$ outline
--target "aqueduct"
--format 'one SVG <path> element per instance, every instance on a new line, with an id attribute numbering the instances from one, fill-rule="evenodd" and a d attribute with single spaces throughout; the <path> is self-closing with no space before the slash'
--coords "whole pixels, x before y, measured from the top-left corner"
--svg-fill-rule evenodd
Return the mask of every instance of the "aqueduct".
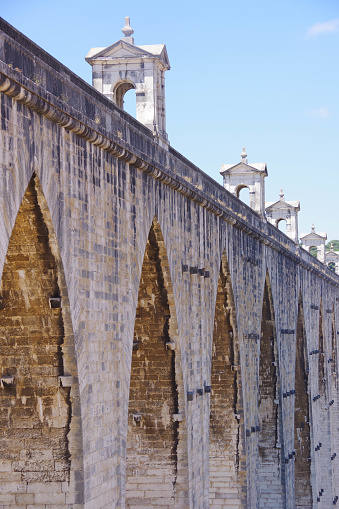
<path id="1" fill-rule="evenodd" d="M 4 21 L 0 20 L 1 163 L 0 170 L 0 314 L 1 370 L 0 507 L 89 509 L 150 507 L 185 508 L 329 508 L 337 503 L 339 491 L 338 444 L 338 389 L 339 277 L 167 144 L 161 104 L 154 130 L 142 125 Z"/>

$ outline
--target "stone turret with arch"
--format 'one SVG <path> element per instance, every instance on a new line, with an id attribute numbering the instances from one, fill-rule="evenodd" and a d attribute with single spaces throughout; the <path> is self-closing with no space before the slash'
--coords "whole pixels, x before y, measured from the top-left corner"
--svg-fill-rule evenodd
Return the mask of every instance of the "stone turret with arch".
<path id="1" fill-rule="evenodd" d="M 226 189 L 239 198 L 240 192 L 243 188 L 248 188 L 250 196 L 249 205 L 255 211 L 263 216 L 265 209 L 265 183 L 264 179 L 268 175 L 266 163 L 254 163 L 250 165 L 248 164 L 247 155 L 244 147 L 241 155 L 241 159 L 240 163 L 234 164 L 223 164 L 220 172 L 223 177 L 223 184 Z"/>
<path id="2" fill-rule="evenodd" d="M 279 200 L 275 202 L 266 202 L 266 215 L 268 222 L 272 224 L 277 227 L 282 220 L 286 222 L 286 235 L 290 238 L 296 243 L 300 242 L 299 241 L 298 234 L 298 219 L 297 215 L 300 210 L 300 201 L 292 201 L 286 202 L 284 196 L 282 188 L 279 196 Z"/>
<path id="3" fill-rule="evenodd" d="M 330 251 L 326 252 L 325 256 L 326 260 L 326 265 L 337 274 L 339 274 L 339 251 L 335 251 L 333 245 L 334 244 L 331 244 Z"/>
<path id="4" fill-rule="evenodd" d="M 311 247 L 317 247 L 317 259 L 323 263 L 325 263 L 325 242 L 327 238 L 327 234 L 324 232 L 316 232 L 314 224 L 312 224 L 311 232 L 307 234 L 302 234 L 300 238 L 302 246 L 305 250 L 309 252 Z"/>
<path id="5" fill-rule="evenodd" d="M 170 69 L 170 65 L 165 44 L 146 45 L 138 46 L 134 45 L 133 30 L 130 26 L 130 21 L 127 16 L 125 20 L 126 24 L 122 31 L 125 35 L 119 41 L 105 48 L 92 48 L 85 59 L 92 67 L 92 83 L 95 88 L 123 109 L 125 93 L 131 89 L 135 89 L 136 95 L 136 119 L 153 131 L 155 135 L 163 141 L 167 142 L 165 106 L 165 71 Z"/>

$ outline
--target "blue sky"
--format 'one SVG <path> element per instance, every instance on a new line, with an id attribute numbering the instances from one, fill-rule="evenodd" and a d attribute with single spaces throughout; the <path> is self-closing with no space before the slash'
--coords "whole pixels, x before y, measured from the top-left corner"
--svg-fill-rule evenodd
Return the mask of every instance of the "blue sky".
<path id="1" fill-rule="evenodd" d="M 1 9 L 1 16 L 85 80 L 91 83 L 91 67 L 83 60 L 91 47 L 108 46 L 120 39 L 125 16 L 130 16 L 136 44 L 166 43 L 171 66 L 166 75 L 167 130 L 171 145 L 221 184 L 222 180 L 219 174 L 221 165 L 239 162 L 242 146 L 246 147 L 249 162 L 267 162 L 269 175 L 266 179 L 266 201 L 277 200 L 281 187 L 284 191 L 286 200 L 300 200 L 299 232 L 308 232 L 314 222 L 317 231 L 327 231 L 329 240 L 339 239 L 338 209 L 339 195 L 338 131 L 339 105 L 339 0 L 293 0 L 184 1 L 173 0 L 169 2 L 126 0 L 122 2 L 75 0 L 53 2 L 37 0 L 5 2 Z"/>

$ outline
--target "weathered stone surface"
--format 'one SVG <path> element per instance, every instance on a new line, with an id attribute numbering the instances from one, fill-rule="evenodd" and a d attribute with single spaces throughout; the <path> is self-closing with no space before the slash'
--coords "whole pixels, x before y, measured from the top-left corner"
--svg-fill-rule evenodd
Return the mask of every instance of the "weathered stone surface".
<path id="1" fill-rule="evenodd" d="M 158 389 L 163 386 L 169 412 L 179 417 L 169 423 L 164 439 L 166 482 L 159 487 L 160 467 L 150 464 L 137 489 L 129 491 L 130 507 L 162 506 L 173 507 L 174 491 L 177 507 L 207 508 L 210 500 L 214 507 L 233 507 L 240 499 L 244 507 L 259 509 L 272 487 L 260 482 L 260 431 L 255 430 L 260 418 L 260 385 L 270 391 L 262 368 L 273 358 L 266 338 L 271 334 L 273 315 L 276 334 L 276 371 L 268 374 L 276 382 L 281 428 L 281 447 L 285 459 L 280 464 L 281 489 L 286 508 L 293 509 L 300 494 L 295 464 L 295 417 L 299 419 L 296 395 L 290 392 L 302 386 L 295 373 L 300 360 L 296 350 L 302 345 L 297 303 L 302 302 L 304 318 L 303 334 L 309 367 L 307 384 L 310 424 L 312 505 L 328 509 L 339 492 L 338 467 L 338 368 L 339 278 L 332 272 L 193 165 L 171 147 L 164 151 L 149 131 L 3 21 L 0 25 L 0 146 L 0 268 L 3 288 L 8 287 L 0 305 L 2 377 L 14 373 L 14 387 L 1 386 L 0 503 L 3 507 L 95 509 L 126 507 L 126 454 L 128 447 L 129 392 L 132 387 L 131 405 L 136 401 L 136 379 L 131 368 L 153 376 L 157 362 L 166 364 Z M 230 325 L 237 338 L 233 345 L 237 367 L 236 378 L 225 357 L 226 379 L 222 382 L 239 391 L 240 422 L 225 429 L 243 436 L 243 452 L 239 456 L 238 479 L 230 462 L 235 446 L 232 441 L 225 463 L 212 474 L 213 492 L 209 485 L 210 397 L 206 385 L 228 396 L 221 410 L 229 420 L 234 397 L 222 386 L 217 387 L 213 363 L 230 348 Z M 155 364 L 136 366 L 133 348 L 135 333 L 151 324 L 165 324 L 170 313 L 167 342 L 154 338 L 162 353 L 156 360 L 155 349 L 144 356 Z M 34 241 L 15 240 L 15 224 L 20 207 L 29 206 L 24 197 L 33 176 L 37 202 L 34 209 L 42 215 Z M 233 295 L 232 321 L 228 323 L 218 283 L 222 253 L 228 262 L 227 295 Z M 156 269 L 142 268 L 152 223 L 158 246 L 153 253 Z M 143 309 L 142 326 L 134 318 L 148 287 L 151 291 L 149 319 Z M 57 281 L 63 307 L 49 308 L 49 298 L 56 287 L 48 281 Z M 272 314 L 263 306 L 266 275 L 270 280 Z M 152 377 L 142 391 L 144 408 L 150 408 Z M 7 298 L 17 302 L 22 311 L 6 315 Z M 37 460 L 28 458 L 26 451 L 36 452 L 40 443 L 41 457 Z M 175 428 L 178 432 L 176 469 L 173 453 Z M 39 312 L 26 314 L 26 304 L 32 301 Z M 71 385 L 60 385 L 59 376 L 71 376 Z M 225 323 L 219 340 L 215 335 L 216 323 Z M 31 279 L 19 276 L 29 262 Z M 13 279 L 6 276 L 7 264 L 15 268 Z M 168 305 L 162 305 L 162 286 L 166 289 Z M 57 498 L 49 500 L 44 487 L 48 486 Z M 32 224 L 26 216 L 22 223 L 29 232 Z M 178 402 L 168 389 L 176 385 Z M 16 496 L 34 494 L 34 502 Z M 20 370 L 20 395 L 15 383 Z M 63 331 L 55 332 L 62 316 Z M 153 433 L 157 455 L 160 442 Z M 233 485 L 227 486 L 229 466 Z M 302 496 L 309 497 L 308 483 Z M 165 373 L 170 361 L 173 370 Z M 41 261 L 32 263 L 33 254 Z M 301 405 L 305 416 L 305 397 Z"/>

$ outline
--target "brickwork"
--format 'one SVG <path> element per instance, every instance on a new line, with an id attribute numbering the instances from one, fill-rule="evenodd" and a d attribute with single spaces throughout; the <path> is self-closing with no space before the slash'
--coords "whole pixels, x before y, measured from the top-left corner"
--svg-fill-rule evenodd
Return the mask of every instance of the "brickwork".
<path id="1" fill-rule="evenodd" d="M 238 366 L 234 349 L 234 343 L 237 338 L 237 332 L 231 323 L 231 315 L 234 314 L 233 300 L 228 293 L 230 289 L 227 262 L 223 256 L 221 265 L 217 292 L 214 325 L 212 360 L 210 412 L 209 470 L 210 490 L 210 507 L 216 507 L 220 509 L 244 507 L 245 501 L 244 497 L 246 482 L 246 474 L 243 469 L 244 465 L 242 457 L 243 453 L 241 432 L 242 418 L 241 406 L 238 401 L 239 397 L 239 390 L 237 382 Z"/>
<path id="2" fill-rule="evenodd" d="M 60 415 L 65 420 L 60 429 L 66 430 L 68 459 L 64 461 L 66 481 L 56 481 L 65 504 L 92 509 L 124 509 L 126 505 L 126 476 L 129 496 L 136 477 L 130 467 L 132 457 L 141 462 L 141 447 L 131 450 L 129 430 L 144 432 L 143 419 L 131 421 L 129 403 L 145 389 L 152 391 L 150 377 L 137 392 L 134 369 L 153 374 L 160 362 L 163 376 L 156 387 L 163 391 L 164 402 L 152 398 L 138 400 L 133 412 L 153 401 L 147 422 L 152 426 L 166 401 L 167 409 L 157 418 L 154 459 L 166 469 L 165 497 L 153 498 L 145 489 L 142 502 L 139 489 L 136 503 L 154 506 L 162 498 L 165 506 L 207 509 L 210 497 L 209 466 L 210 394 L 203 389 L 213 383 L 213 355 L 233 347 L 236 372 L 231 371 L 224 351 L 229 386 L 220 409 L 230 414 L 237 388 L 234 434 L 239 433 L 238 459 L 230 466 L 234 437 L 228 447 L 227 465 L 237 478 L 235 491 L 245 498 L 243 505 L 250 509 L 259 509 L 264 488 L 260 461 L 267 451 L 257 429 L 264 415 L 264 407 L 273 393 L 266 380 L 276 383 L 280 446 L 282 495 L 272 488 L 277 508 L 294 509 L 295 501 L 295 418 L 299 404 L 295 381 L 299 359 L 298 304 L 300 291 L 303 303 L 305 348 L 307 352 L 311 457 L 312 505 L 321 509 L 331 507 L 339 489 L 336 471 L 338 448 L 338 354 L 334 372 L 331 367 L 333 307 L 338 330 L 339 302 L 339 278 L 332 272 L 193 165 L 171 147 L 162 148 L 148 130 L 0 19 L 0 269 L 1 275 L 18 211 L 33 173 L 38 204 L 48 231 L 48 245 L 55 261 L 56 278 L 62 301 L 63 338 L 49 349 L 62 359 L 63 377 L 71 377 L 71 389 L 55 384 L 46 421 Z M 33 508 L 50 502 L 37 503 L 53 481 L 35 482 L 34 492 L 21 493 L 23 470 L 18 471 L 9 492 L 10 502 L 17 504 L 16 494 L 37 496 Z M 133 350 L 134 332 L 140 327 L 139 337 L 145 337 L 151 322 L 157 331 L 151 341 L 158 347 L 146 350 L 148 340 L 140 343 L 140 350 Z M 223 295 L 232 311 L 225 316 L 218 286 L 222 253 L 230 266 L 222 269 L 227 282 Z M 323 321 L 323 362 L 314 351 L 319 349 L 319 316 L 321 305 Z M 26 405 L 14 397 L 15 404 L 2 410 L 5 417 Z M 145 484 L 159 485 L 161 467 L 151 473 Z M 214 324 L 223 323 L 224 338 L 214 338 Z M 270 306 L 263 308 L 266 273 Z M 277 448 L 269 457 L 278 474 Z M 215 507 L 227 504 L 223 496 L 212 500 Z M 142 265 L 151 244 L 153 261 Z M 46 273 L 38 273 L 33 286 L 45 281 Z M 215 491 L 223 494 L 224 480 L 219 487 L 211 476 Z M 53 377 L 58 382 L 59 364 L 52 365 Z M 8 465 L 6 457 L 0 473 L 6 479 Z M 320 395 L 319 376 L 323 372 L 324 394 Z M 143 355 L 150 362 L 136 368 Z M 276 347 L 267 339 L 276 332 Z M 61 313 L 58 309 L 46 307 L 46 313 Z M 267 424 L 274 422 L 271 404 Z M 169 349 L 159 337 L 169 337 Z M 158 439 L 161 434 L 164 446 L 160 452 Z M 145 449 L 149 458 L 153 449 L 149 445 Z M 1 483 L 0 496 L 8 496 Z M 9 285 L 14 290 L 19 278 Z"/>
<path id="3" fill-rule="evenodd" d="M 178 454 L 179 430 L 179 415 L 178 392 L 176 381 L 175 358 L 175 343 L 169 335 L 170 310 L 154 228 L 152 227 L 149 235 L 142 269 L 135 323 L 130 387 L 128 437 L 127 442 L 127 460 L 126 507 L 133 509 L 139 507 L 179 507 L 177 495 Z"/>
<path id="4" fill-rule="evenodd" d="M 296 393 L 295 398 L 294 433 L 295 455 L 295 461 L 294 465 L 295 471 L 295 508 L 313 508 L 312 498 L 311 477 L 311 440 L 310 431 L 309 392 L 308 377 L 309 369 L 307 351 L 307 346 L 304 325 L 304 316 L 301 298 L 299 298 L 298 309 L 297 334 L 295 372 L 295 389 Z"/>
<path id="5" fill-rule="evenodd" d="M 331 451 L 332 465 L 333 487 L 333 500 L 339 492 L 339 474 L 338 463 L 336 460 L 337 455 L 336 451 L 339 450 L 339 435 L 335 426 L 338 418 L 338 367 L 338 352 L 336 339 L 338 335 L 338 322 L 336 320 L 335 305 L 332 320 L 332 337 L 331 352 L 332 350 L 331 374 L 332 378 L 331 383 L 331 398 L 334 402 L 330 409 L 332 429 Z"/>
<path id="6" fill-rule="evenodd" d="M 259 420 L 258 424 L 259 465 L 260 507 L 264 509 L 279 507 L 283 506 L 283 497 L 281 475 L 281 466 L 282 462 L 281 453 L 281 442 L 279 421 L 281 417 L 279 405 L 278 369 L 276 335 L 272 298 L 270 294 L 269 279 L 266 278 L 263 300 L 261 327 L 260 353 L 259 374 Z"/>
<path id="7" fill-rule="evenodd" d="M 74 487 L 71 482 L 71 456 L 69 448 L 70 423 L 72 418 L 71 391 L 71 377 L 65 377 L 62 348 L 65 337 L 60 290 L 58 282 L 58 267 L 49 244 L 49 234 L 39 206 L 35 182 L 32 178 L 23 199 L 10 240 L 2 276 L 0 317 L 1 347 L 0 367 L 3 380 L 0 395 L 2 429 L 0 442 L 1 474 L 1 488 L 0 501 L 3 507 L 27 508 L 39 504 L 48 509 L 57 505 L 71 509 L 81 506 L 74 503 Z"/>

